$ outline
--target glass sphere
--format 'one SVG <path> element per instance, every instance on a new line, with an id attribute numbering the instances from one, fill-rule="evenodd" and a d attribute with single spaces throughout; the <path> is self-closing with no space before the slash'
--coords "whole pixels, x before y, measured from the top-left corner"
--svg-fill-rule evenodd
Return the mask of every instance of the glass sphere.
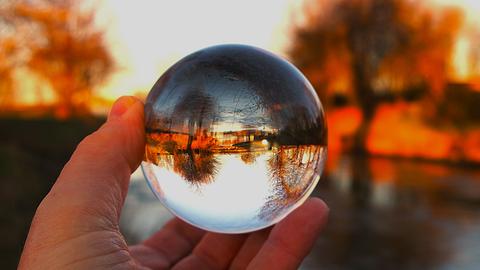
<path id="1" fill-rule="evenodd" d="M 311 84 L 292 64 L 262 49 L 243 45 L 221 45 L 203 49 L 182 59 L 165 72 L 155 84 L 148 95 L 145 106 L 146 137 L 146 153 L 142 166 L 145 177 L 156 197 L 174 214 L 190 224 L 211 231 L 226 233 L 239 233 L 257 230 L 276 223 L 304 202 L 314 188 L 319 179 L 327 153 L 326 146 L 327 130 L 323 108 Z"/>

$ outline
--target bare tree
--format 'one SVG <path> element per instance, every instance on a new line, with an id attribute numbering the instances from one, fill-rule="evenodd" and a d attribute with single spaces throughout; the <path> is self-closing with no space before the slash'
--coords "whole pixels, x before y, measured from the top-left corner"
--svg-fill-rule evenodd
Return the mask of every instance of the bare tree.
<path id="1" fill-rule="evenodd" d="M 417 2 L 405 0 L 353 0 L 323 1 L 315 0 L 308 2 L 312 5 L 306 12 L 306 23 L 294 29 L 294 40 L 290 55 L 294 62 L 312 81 L 321 97 L 325 98 L 329 91 L 348 90 L 364 113 L 364 120 L 355 138 L 355 147 L 357 151 L 364 151 L 364 145 L 369 126 L 379 102 L 375 92 L 400 90 L 423 83 L 429 86 L 431 97 L 438 101 L 442 96 L 448 68 L 448 61 L 457 31 L 461 24 L 461 15 L 458 10 L 446 9 L 438 11 L 427 9 Z"/>
<path id="2" fill-rule="evenodd" d="M 77 114 L 88 112 L 88 103 L 95 87 L 105 80 L 112 72 L 114 68 L 114 62 L 105 42 L 105 34 L 95 24 L 95 15 L 93 9 L 85 9 L 78 0 L 35 0 L 21 1 L 4 1 L 3 10 L 9 12 L 2 12 L 0 15 L 4 21 L 8 21 L 10 26 L 16 32 L 22 35 L 22 43 L 17 44 L 25 53 L 20 65 L 28 68 L 42 77 L 48 82 L 55 93 L 58 101 L 56 111 L 59 116 L 66 117 Z M 10 71 L 13 67 L 7 67 Z"/>

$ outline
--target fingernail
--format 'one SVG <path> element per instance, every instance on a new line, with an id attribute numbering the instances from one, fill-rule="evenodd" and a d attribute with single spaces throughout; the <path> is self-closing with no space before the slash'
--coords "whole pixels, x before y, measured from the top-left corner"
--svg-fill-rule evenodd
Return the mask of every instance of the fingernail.
<path id="1" fill-rule="evenodd" d="M 119 118 L 123 115 L 128 111 L 130 107 L 136 103 L 137 99 L 133 97 L 129 96 L 123 96 L 116 100 L 116 101 L 113 105 L 109 114 L 108 118 L 109 122 L 110 120 Z"/>

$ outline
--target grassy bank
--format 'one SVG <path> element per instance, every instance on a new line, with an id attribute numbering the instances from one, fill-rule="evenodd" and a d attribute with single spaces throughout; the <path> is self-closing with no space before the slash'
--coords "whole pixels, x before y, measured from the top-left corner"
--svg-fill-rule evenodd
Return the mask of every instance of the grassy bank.
<path id="1" fill-rule="evenodd" d="M 65 121 L 60 121 L 53 119 L 34 119 L 0 118 L 0 206 L 0 238 L 3 242 L 0 246 L 0 269 L 11 269 L 15 268 L 27 234 L 30 223 L 36 208 L 43 197 L 47 194 L 59 173 L 78 143 L 85 136 L 98 128 L 104 120 L 100 119 L 76 119 Z"/>

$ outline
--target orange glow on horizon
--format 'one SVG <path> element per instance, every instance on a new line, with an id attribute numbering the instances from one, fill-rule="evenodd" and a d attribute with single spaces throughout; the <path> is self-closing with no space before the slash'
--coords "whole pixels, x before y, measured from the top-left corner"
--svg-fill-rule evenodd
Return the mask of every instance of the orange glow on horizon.
<path id="1" fill-rule="evenodd" d="M 430 128 L 421 122 L 420 118 L 421 109 L 419 104 L 412 105 L 404 103 L 399 103 L 392 105 L 383 105 L 379 107 L 375 116 L 371 124 L 371 128 L 367 140 L 367 148 L 370 153 L 384 155 L 414 158 L 441 159 L 450 160 L 456 158 L 451 156 L 457 139 L 455 134 Z"/>
<path id="2" fill-rule="evenodd" d="M 432 160 L 480 162 L 480 127 L 464 131 L 449 129 L 447 130 L 426 125 L 421 119 L 422 107 L 421 103 L 412 103 L 398 102 L 393 104 L 384 104 L 379 106 L 370 125 L 366 143 L 366 151 L 372 154 L 383 156 L 394 156 L 408 158 L 416 158 Z M 329 125 L 328 144 L 329 156 L 334 158 L 351 146 L 354 136 L 362 121 L 362 113 L 357 107 L 346 107 L 327 111 L 327 117 Z"/>

